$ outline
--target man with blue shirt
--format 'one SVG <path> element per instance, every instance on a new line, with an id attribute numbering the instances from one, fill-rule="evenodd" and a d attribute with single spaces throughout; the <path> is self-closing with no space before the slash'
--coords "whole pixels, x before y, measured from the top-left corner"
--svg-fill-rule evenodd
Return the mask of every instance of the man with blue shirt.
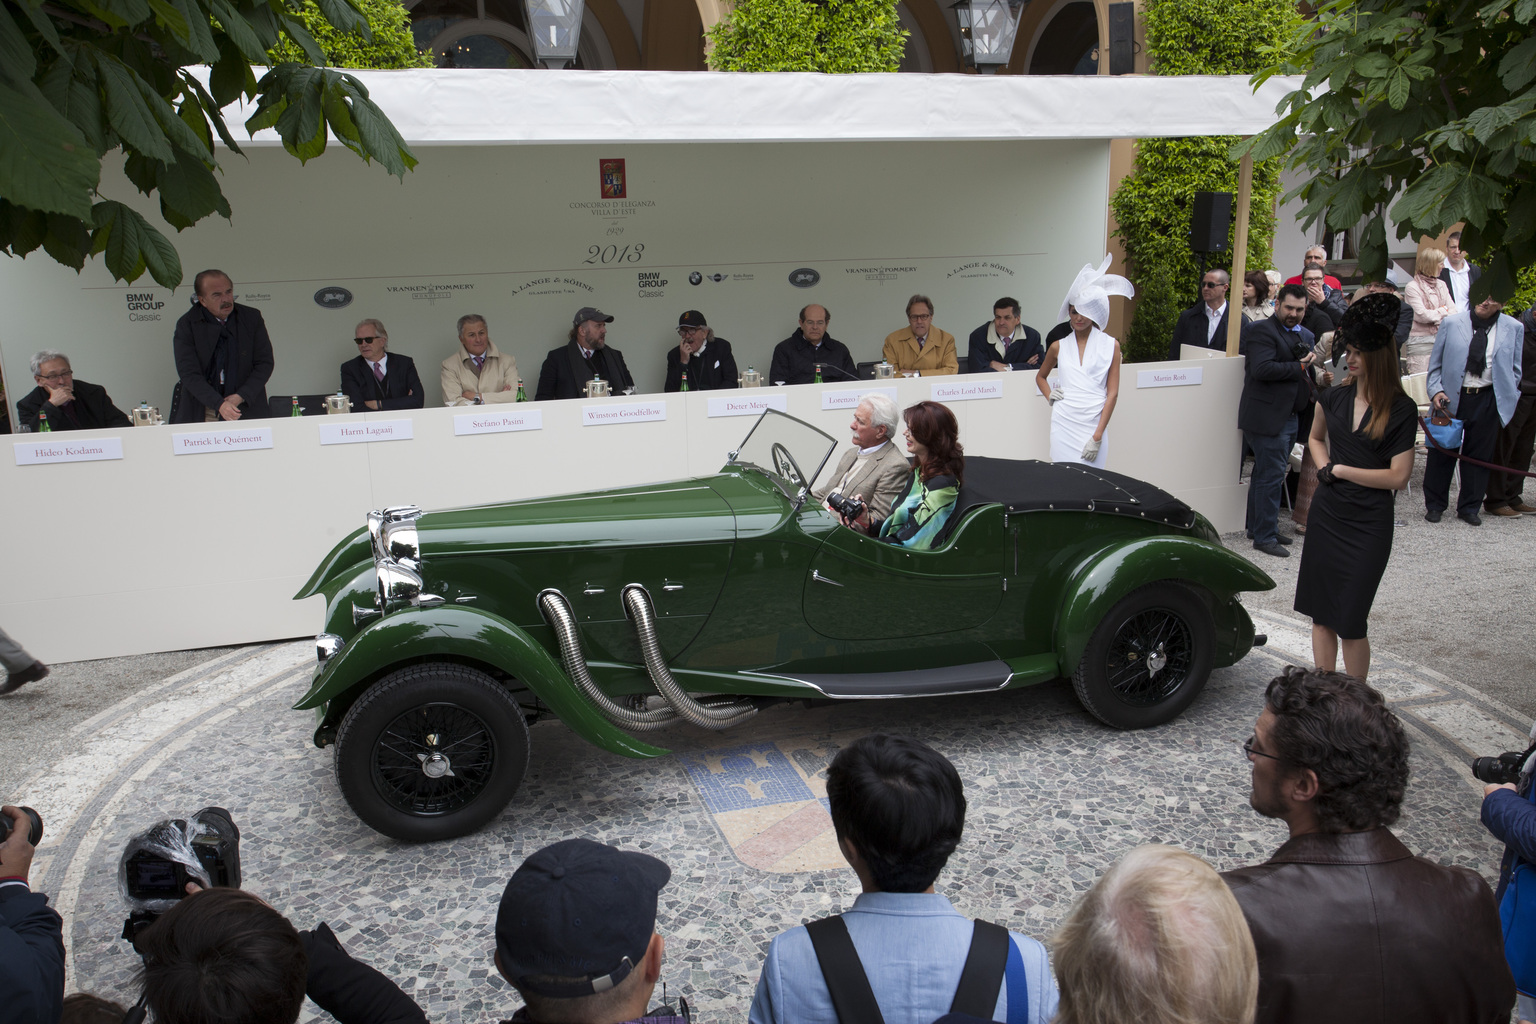
<path id="1" fill-rule="evenodd" d="M 1428 366 L 1427 388 L 1433 407 L 1463 421 L 1463 436 L 1460 452 L 1464 459 L 1489 463 L 1494 459 L 1501 429 L 1513 416 L 1519 403 L 1524 331 L 1519 321 L 1502 313 L 1502 303 L 1489 297 L 1473 308 L 1445 317 L 1438 330 Z M 1449 503 L 1450 478 L 1457 459 L 1431 446 L 1423 482 L 1427 522 L 1438 523 Z M 1489 485 L 1489 468 L 1462 460 L 1457 505 L 1457 517 L 1470 526 L 1482 525 L 1479 509 Z"/>
<path id="2" fill-rule="evenodd" d="M 783 932 L 770 945 L 749 1016 L 751 1024 L 836 1024 L 841 1021 L 882 1019 L 886 1024 L 928 1024 L 950 1011 L 1013 1024 L 1042 1024 L 1054 1016 L 1059 998 L 1044 946 L 1032 939 L 988 923 L 964 918 L 933 885 L 961 838 L 966 806 L 960 775 L 946 758 L 916 739 L 878 734 L 861 738 L 838 753 L 828 770 L 827 795 L 840 849 L 864 888 L 847 913 Z"/>

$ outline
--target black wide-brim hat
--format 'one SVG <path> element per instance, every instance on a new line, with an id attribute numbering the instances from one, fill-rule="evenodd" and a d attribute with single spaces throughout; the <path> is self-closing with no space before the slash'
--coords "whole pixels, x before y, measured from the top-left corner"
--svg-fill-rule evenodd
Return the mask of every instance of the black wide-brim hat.
<path id="1" fill-rule="evenodd" d="M 1352 347 L 1362 353 L 1378 350 L 1392 344 L 1403 304 L 1398 297 L 1384 292 L 1371 294 L 1356 300 L 1348 308 L 1340 322 L 1334 346 L 1335 351 L 1341 351 L 1345 347 Z"/>

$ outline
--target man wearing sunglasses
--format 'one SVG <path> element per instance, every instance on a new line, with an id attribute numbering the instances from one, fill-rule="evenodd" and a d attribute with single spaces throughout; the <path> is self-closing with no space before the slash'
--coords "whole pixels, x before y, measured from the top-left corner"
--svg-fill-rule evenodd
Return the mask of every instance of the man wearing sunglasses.
<path id="1" fill-rule="evenodd" d="M 680 392 L 685 376 L 690 390 L 734 389 L 739 386 L 738 371 L 729 341 L 717 337 L 702 313 L 696 310 L 687 310 L 680 316 L 677 329 L 679 344 L 668 351 L 664 392 Z"/>
<path id="2" fill-rule="evenodd" d="M 1417 857 L 1387 828 L 1398 820 L 1409 779 L 1409 745 L 1402 726 L 1378 692 L 1353 676 L 1292 666 L 1270 682 L 1253 734 L 1241 747 L 1252 768 L 1251 806 L 1262 816 L 1285 822 L 1290 837 L 1267 862 L 1223 873 L 1249 924 L 1257 952 L 1260 981 L 1256 1024 L 1280 1022 L 1483 1022 L 1508 1021 L 1516 991 L 1503 955 L 1499 913 L 1488 885 L 1477 872 Z"/>
<path id="3" fill-rule="evenodd" d="M 30 365 L 37 387 L 17 402 L 18 423 L 22 428 L 39 431 L 44 414 L 52 431 L 98 428 L 126 427 L 131 425 L 129 417 L 115 406 L 102 386 L 75 379 L 68 357 L 59 352 L 44 350 L 33 355 Z"/>
<path id="4" fill-rule="evenodd" d="M 1230 281 L 1230 276 L 1226 270 L 1215 268 L 1204 272 L 1200 288 L 1200 301 L 1181 313 L 1173 331 L 1168 358 L 1174 360 L 1183 358 L 1181 350 L 1184 345 L 1213 349 L 1225 350 L 1226 344 L 1229 308 L 1227 299 Z"/>
<path id="5" fill-rule="evenodd" d="M 410 357 L 387 352 L 388 333 L 380 320 L 371 318 L 359 321 L 354 330 L 353 339 L 359 355 L 340 366 L 341 390 L 351 399 L 354 409 L 387 410 L 423 408 L 425 394 L 413 361 Z"/>

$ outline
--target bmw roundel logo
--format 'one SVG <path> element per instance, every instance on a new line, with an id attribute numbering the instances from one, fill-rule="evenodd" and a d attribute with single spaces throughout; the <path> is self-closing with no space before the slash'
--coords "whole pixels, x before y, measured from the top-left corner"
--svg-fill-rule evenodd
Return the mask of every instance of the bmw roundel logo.
<path id="1" fill-rule="evenodd" d="M 340 309 L 350 305 L 353 300 L 353 295 L 348 289 L 338 286 L 329 286 L 320 289 L 314 295 L 314 300 L 319 306 L 329 309 Z"/>
<path id="2" fill-rule="evenodd" d="M 799 268 L 790 273 L 788 279 L 791 284 L 797 287 L 806 288 L 812 287 L 819 283 L 821 275 L 816 270 L 809 268 Z"/>
<path id="3" fill-rule="evenodd" d="M 703 281 L 703 276 L 699 271 L 692 271 L 689 275 L 688 279 L 690 284 L 697 286 Z"/>

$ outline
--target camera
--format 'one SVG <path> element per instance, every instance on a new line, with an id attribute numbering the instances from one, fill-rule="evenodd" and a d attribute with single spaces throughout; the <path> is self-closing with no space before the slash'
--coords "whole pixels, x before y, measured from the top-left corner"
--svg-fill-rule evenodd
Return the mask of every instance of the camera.
<path id="1" fill-rule="evenodd" d="M 29 807 L 24 806 L 20 808 L 31 821 L 28 839 L 29 844 L 35 847 L 40 843 L 43 833 L 43 823 L 37 811 Z M 11 818 L 0 813 L 0 843 L 7 841 L 14 827 Z"/>
<path id="2" fill-rule="evenodd" d="M 1293 358 L 1298 361 L 1305 359 L 1307 355 L 1311 354 L 1312 349 L 1300 340 L 1292 341 L 1291 350 Z"/>
<path id="3" fill-rule="evenodd" d="M 1518 784 L 1523 767 L 1536 747 L 1535 742 L 1523 752 L 1506 751 L 1495 757 L 1486 756 L 1473 759 L 1471 769 L 1473 776 L 1478 780 L 1491 785 Z"/>
<path id="4" fill-rule="evenodd" d="M 190 881 L 205 887 L 240 887 L 239 830 L 226 809 L 208 806 L 186 819 L 171 819 L 157 823 L 130 839 L 123 852 L 119 867 L 119 889 L 136 911 L 161 913 L 186 895 L 186 884 Z"/>
<path id="5" fill-rule="evenodd" d="M 845 497 L 840 493 L 834 492 L 827 497 L 827 502 L 830 507 L 846 519 L 854 520 L 864 513 L 867 507 L 864 501 L 853 498 Z"/>

